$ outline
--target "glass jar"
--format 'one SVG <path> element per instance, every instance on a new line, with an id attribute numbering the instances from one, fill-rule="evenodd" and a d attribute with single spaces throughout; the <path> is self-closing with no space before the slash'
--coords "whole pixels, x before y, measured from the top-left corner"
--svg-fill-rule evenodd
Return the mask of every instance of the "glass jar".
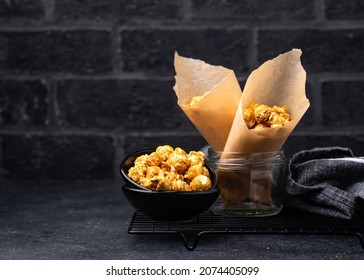
<path id="1" fill-rule="evenodd" d="M 219 181 L 218 185 L 221 191 L 219 200 L 213 205 L 212 209 L 215 213 L 227 216 L 258 217 L 275 215 L 281 212 L 283 205 L 283 199 L 285 176 L 287 165 L 287 161 L 284 155 L 283 151 L 252 153 L 218 152 L 209 148 L 206 157 L 206 163 L 210 164 L 216 171 L 218 176 Z"/>

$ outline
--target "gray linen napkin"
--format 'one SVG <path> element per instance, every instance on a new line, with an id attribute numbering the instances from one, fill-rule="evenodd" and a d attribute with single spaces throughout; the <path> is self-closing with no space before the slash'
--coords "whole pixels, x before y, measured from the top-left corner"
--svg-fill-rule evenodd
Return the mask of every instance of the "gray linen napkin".
<path id="1" fill-rule="evenodd" d="M 285 191 L 285 205 L 312 213 L 333 217 L 348 219 L 356 217 L 364 217 L 364 158 L 355 157 L 350 149 L 339 147 L 327 147 L 323 148 L 317 148 L 310 150 L 304 150 L 293 155 L 288 164 L 288 173 Z"/>

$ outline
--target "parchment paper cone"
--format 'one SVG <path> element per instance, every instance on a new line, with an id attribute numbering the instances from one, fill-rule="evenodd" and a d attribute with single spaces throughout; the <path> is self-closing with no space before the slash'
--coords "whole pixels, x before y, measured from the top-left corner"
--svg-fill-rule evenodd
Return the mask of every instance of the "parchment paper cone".
<path id="1" fill-rule="evenodd" d="M 309 101 L 306 97 L 305 91 L 306 73 L 301 64 L 300 59 L 302 52 L 298 49 L 294 49 L 264 63 L 249 76 L 245 85 L 226 144 L 224 148 L 224 152 L 250 153 L 277 151 L 281 149 L 286 140 L 292 132 L 310 105 Z M 269 172 L 262 172 L 256 175 L 253 173 L 236 174 L 219 172 L 219 178 L 221 194 L 227 205 L 234 205 L 239 201 L 249 198 L 264 204 L 269 204 L 271 199 Z M 243 108 L 247 108 L 253 102 L 265 104 L 270 106 L 277 105 L 281 106 L 287 105 L 291 116 L 291 121 L 283 127 L 279 128 L 248 129 L 244 121 L 242 113 Z M 237 175 L 241 178 L 235 178 L 235 180 L 243 182 L 240 186 L 229 184 Z M 227 157 L 224 153 L 222 158 Z"/>
<path id="2" fill-rule="evenodd" d="M 240 100 L 235 116 L 224 150 L 224 152 L 233 152 L 248 153 L 277 151 L 281 149 L 286 140 L 298 123 L 310 105 L 305 93 L 306 73 L 301 64 L 300 59 L 302 52 L 298 49 L 294 49 L 271 60 L 267 61 L 249 75 Z M 270 106 L 277 105 L 281 106 L 287 105 L 292 120 L 283 127 L 277 128 L 248 129 L 244 121 L 242 113 L 243 108 L 247 108 L 254 102 L 265 104 Z"/>
<path id="3" fill-rule="evenodd" d="M 175 53 L 176 82 L 174 89 L 177 95 L 179 105 L 212 148 L 217 151 L 245 153 L 276 151 L 280 149 L 308 108 L 309 102 L 305 94 L 306 73 L 299 62 L 302 51 L 295 49 L 263 64 L 249 76 L 242 96 L 240 87 L 233 71 L 220 66 L 213 66 L 198 60 L 182 57 Z M 267 173 L 262 173 L 255 179 L 255 175 L 218 171 L 221 193 L 227 205 L 234 207 L 246 198 L 265 204 L 270 204 L 270 180 Z M 243 119 L 242 109 L 248 107 L 253 101 L 271 106 L 276 105 L 287 105 L 292 118 L 290 123 L 281 128 L 257 129 L 251 130 L 247 128 Z M 205 96 L 199 102 L 189 107 L 190 100 L 196 96 Z M 241 180 L 239 184 L 235 184 L 237 180 Z M 251 185 L 255 188 L 252 192 Z"/>
<path id="4" fill-rule="evenodd" d="M 223 150 L 232 124 L 234 119 L 237 107 L 242 94 L 241 89 L 234 72 L 231 70 L 221 66 L 216 66 L 208 64 L 200 60 L 182 57 L 176 51 L 174 59 L 174 64 L 176 73 L 174 90 L 178 98 L 178 104 L 191 121 L 199 131 L 210 146 L 217 151 Z M 204 96 L 200 101 L 189 106 L 192 98 L 198 96 Z"/>

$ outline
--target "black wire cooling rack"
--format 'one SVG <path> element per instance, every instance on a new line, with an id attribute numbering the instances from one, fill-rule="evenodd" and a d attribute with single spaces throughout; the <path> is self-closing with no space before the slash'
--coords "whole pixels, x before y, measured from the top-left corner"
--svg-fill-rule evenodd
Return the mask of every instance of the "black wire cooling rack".
<path id="1" fill-rule="evenodd" d="M 151 220 L 141 212 L 136 211 L 131 218 L 128 229 L 128 233 L 133 234 L 176 234 L 180 235 L 186 248 L 191 251 L 195 249 L 201 236 L 208 234 L 300 234 L 335 235 L 357 235 L 364 251 L 364 219 L 353 219 L 347 220 L 343 219 L 331 218 L 294 211 L 282 211 L 279 215 L 267 217 L 243 218 L 245 217 L 228 217 L 214 214 L 212 211 L 208 210 L 195 217 L 189 221 L 182 222 L 174 221 L 157 221 Z"/>

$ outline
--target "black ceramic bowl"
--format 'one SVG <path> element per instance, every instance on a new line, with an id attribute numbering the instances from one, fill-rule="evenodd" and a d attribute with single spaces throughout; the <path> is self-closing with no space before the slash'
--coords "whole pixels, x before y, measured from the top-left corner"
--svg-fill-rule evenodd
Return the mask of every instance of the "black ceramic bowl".
<path id="1" fill-rule="evenodd" d="M 128 177 L 128 171 L 134 164 L 135 159 L 140 156 L 145 154 L 149 154 L 153 152 L 153 150 L 142 150 L 137 152 L 136 152 L 129 155 L 125 157 L 123 161 L 121 162 L 120 169 L 121 176 L 127 186 L 131 188 L 134 188 L 152 191 L 140 185 Z"/>
<path id="2" fill-rule="evenodd" d="M 122 191 L 127 200 L 135 209 L 144 213 L 151 219 L 156 220 L 167 220 L 180 221 L 189 220 L 200 213 L 210 208 L 219 196 L 220 191 L 217 186 L 218 178 L 215 171 L 209 165 L 205 165 L 209 172 L 212 185 L 209 190 L 200 192 L 187 192 L 165 191 L 153 191 L 141 186 L 130 179 L 127 175 L 128 169 L 133 165 L 135 158 L 143 154 L 150 153 L 153 151 L 151 150 L 144 150 L 128 156 L 122 162 L 120 170 L 125 183 L 122 187 Z"/>
<path id="3" fill-rule="evenodd" d="M 150 219 L 155 220 L 184 221 L 190 219 L 211 207 L 218 197 L 219 193 L 219 189 L 215 186 L 208 191 L 200 192 L 177 192 L 169 191 L 161 192 L 151 191 L 133 188 L 123 184 L 122 188 L 122 192 L 130 204 L 137 210 L 142 212 L 147 215 Z"/>

